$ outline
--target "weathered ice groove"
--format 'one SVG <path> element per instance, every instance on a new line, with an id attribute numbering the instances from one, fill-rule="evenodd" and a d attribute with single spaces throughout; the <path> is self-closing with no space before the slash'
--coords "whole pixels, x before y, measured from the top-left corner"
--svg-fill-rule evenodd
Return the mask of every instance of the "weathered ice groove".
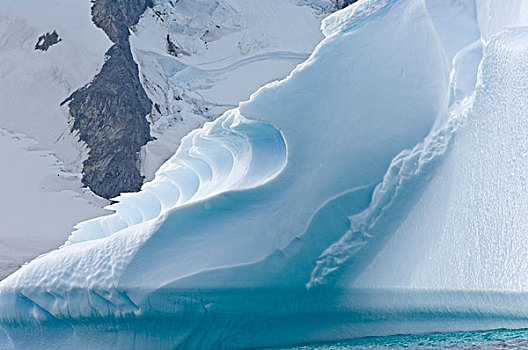
<path id="1" fill-rule="evenodd" d="M 94 193 L 105 198 L 112 198 L 123 192 L 138 191 L 144 181 L 139 169 L 139 150 L 151 139 L 147 115 L 151 112 L 152 104 L 140 83 L 138 68 L 131 53 L 129 41 L 129 27 L 137 23 L 142 13 L 152 4 L 150 0 L 97 0 L 92 8 L 92 18 L 96 26 L 104 30 L 114 44 L 106 53 L 106 60 L 101 70 L 90 83 L 73 93 L 64 103 L 68 102 L 73 123 L 72 129 L 78 131 L 80 139 L 86 143 L 90 150 L 88 157 L 83 164 L 83 184 L 91 188 Z"/>

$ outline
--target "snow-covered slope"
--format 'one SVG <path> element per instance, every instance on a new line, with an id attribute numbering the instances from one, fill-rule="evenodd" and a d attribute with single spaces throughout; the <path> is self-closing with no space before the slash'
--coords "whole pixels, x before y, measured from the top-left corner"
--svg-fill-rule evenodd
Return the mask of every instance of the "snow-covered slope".
<path id="1" fill-rule="evenodd" d="M 327 18 L 322 26 L 325 37 L 307 61 L 297 67 L 286 79 L 266 85 L 237 107 L 185 137 L 177 152 L 139 193 L 118 198 L 114 215 L 82 223 L 66 246 L 37 259 L 0 283 L 0 323 L 13 347 L 24 348 L 130 348 L 229 349 L 273 346 L 382 334 L 527 326 L 525 258 L 528 252 L 523 236 L 526 226 L 525 140 L 528 45 L 526 2 L 494 0 L 364 0 Z"/>
<path id="2" fill-rule="evenodd" d="M 69 132 L 66 115 L 59 105 L 71 92 L 90 81 L 103 63 L 105 52 L 111 44 L 104 33 L 92 24 L 90 12 L 90 2 L 83 0 L 75 2 L 56 0 L 45 3 L 33 0 L 13 1 L 3 2 L 0 14 L 0 42 L 1 76 L 0 93 L 2 100 L 0 118 L 1 126 L 6 129 L 24 134 L 37 140 L 42 147 L 51 150 L 67 163 L 78 163 L 79 153 L 73 145 L 68 145 L 74 138 L 68 136 Z M 47 51 L 35 50 L 35 45 L 41 35 L 54 31 L 59 34 L 60 42 L 50 47 Z"/>
<path id="3" fill-rule="evenodd" d="M 62 244 L 65 236 L 72 228 L 75 223 L 88 217 L 101 215 L 100 203 L 94 198 L 92 202 L 82 198 L 90 198 L 90 194 L 81 192 L 79 176 L 67 172 L 53 153 L 42 150 L 37 142 L 22 135 L 10 133 L 0 129 L 0 159 L 3 165 L 0 175 L 0 192 L 2 196 L 0 203 L 1 216 L 0 237 L 0 278 L 6 277 L 23 263 Z"/>
<path id="4" fill-rule="evenodd" d="M 45 1 L 22 0 L 18 1 L 3 1 L 0 7 L 0 161 L 2 165 L 0 205 L 2 209 L 0 232 L 0 254 L 2 261 L 0 268 L 0 278 L 5 276 L 26 261 L 57 246 L 67 236 L 75 222 L 103 214 L 101 207 L 106 203 L 82 189 L 80 178 L 81 162 L 86 152 L 70 132 L 66 111 L 60 108 L 59 103 L 77 88 L 90 81 L 103 62 L 104 53 L 110 44 L 103 32 L 94 27 L 91 21 L 89 1 Z M 55 31 L 59 34 L 60 41 L 45 51 L 35 49 L 39 36 Z"/>

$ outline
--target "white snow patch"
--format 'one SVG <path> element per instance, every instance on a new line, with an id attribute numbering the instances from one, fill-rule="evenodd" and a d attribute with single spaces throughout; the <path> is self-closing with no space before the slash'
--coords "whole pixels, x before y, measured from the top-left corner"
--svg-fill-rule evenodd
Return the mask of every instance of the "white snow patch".
<path id="1" fill-rule="evenodd" d="M 105 52 L 111 44 L 104 33 L 91 22 L 90 1 L 51 0 L 47 1 L 21 0 L 17 1 L 4 1 L 0 6 L 0 119 L 1 137 L 0 161 L 2 165 L 0 207 L 4 208 L 0 217 L 2 221 L 0 255 L 4 265 L 0 267 L 0 276 L 4 275 L 20 264 L 59 245 L 68 235 L 75 222 L 105 213 L 101 208 L 106 202 L 90 195 L 82 188 L 79 175 L 86 150 L 69 131 L 67 108 L 59 106 L 68 95 L 91 80 L 103 63 Z M 34 50 L 40 36 L 55 30 L 62 40 L 45 51 Z"/>

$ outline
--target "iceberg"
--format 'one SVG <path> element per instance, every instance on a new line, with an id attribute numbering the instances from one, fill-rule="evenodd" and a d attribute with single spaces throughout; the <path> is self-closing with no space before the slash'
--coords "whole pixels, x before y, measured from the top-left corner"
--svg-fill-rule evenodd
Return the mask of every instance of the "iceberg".
<path id="1" fill-rule="evenodd" d="M 283 80 L 263 86 L 248 101 L 186 136 L 177 152 L 138 193 L 118 196 L 111 215 L 80 223 L 64 246 L 36 259 L 0 283 L 0 322 L 6 346 L 18 349 L 97 348 L 236 349 L 283 346 L 372 335 L 528 326 L 526 257 L 528 246 L 523 238 L 528 206 L 525 167 L 528 161 L 527 135 L 528 59 L 527 5 L 521 0 L 504 4 L 497 0 L 361 0 L 325 19 L 322 30 L 325 37 L 309 58 Z"/>

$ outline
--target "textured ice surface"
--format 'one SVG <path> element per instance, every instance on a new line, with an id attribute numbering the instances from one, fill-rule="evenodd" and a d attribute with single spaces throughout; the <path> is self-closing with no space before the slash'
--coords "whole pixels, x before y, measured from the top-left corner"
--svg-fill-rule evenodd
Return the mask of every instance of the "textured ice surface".
<path id="1" fill-rule="evenodd" d="M 182 144 L 176 154 L 159 169 L 154 180 L 144 185 L 141 192 L 121 195 L 115 199 L 119 202 L 107 208 L 114 210 L 115 214 L 80 223 L 68 240 L 67 244 L 108 236 L 127 227 L 158 218 L 172 209 L 201 200 L 232 189 L 243 189 L 258 186 L 280 171 L 286 161 L 286 147 L 279 131 L 269 124 L 245 119 L 238 111 L 229 111 L 221 118 L 214 122 L 207 123 L 203 128 L 193 131 L 182 140 Z"/>
<path id="2" fill-rule="evenodd" d="M 388 245 L 378 254 L 374 261 L 361 275 L 356 284 L 380 287 L 390 286 L 458 290 L 500 291 L 522 292 L 528 290 L 526 253 L 528 249 L 525 233 L 528 223 L 526 215 L 528 208 L 527 184 L 528 148 L 525 141 L 528 136 L 527 104 L 528 78 L 528 32 L 524 29 L 515 29 L 493 37 L 486 47 L 484 60 L 480 69 L 480 78 L 474 103 L 448 152 L 421 189 L 422 193 L 414 207 L 393 235 Z M 416 250 L 414 254 L 403 254 L 411 243 Z"/>
<path id="3" fill-rule="evenodd" d="M 526 110 L 528 71 L 528 35 L 523 23 L 521 1 L 514 16 L 494 1 L 363 1 L 331 16 L 323 26 L 327 35 L 308 60 L 282 81 L 268 84 L 239 106 L 184 138 L 177 152 L 138 194 L 122 196 L 114 206 L 116 214 L 80 224 L 64 247 L 35 260 L 0 284 L 0 324 L 17 348 L 132 348 L 228 349 L 284 345 L 371 335 L 527 326 L 525 258 L 528 248 L 523 240 L 526 208 Z"/>

